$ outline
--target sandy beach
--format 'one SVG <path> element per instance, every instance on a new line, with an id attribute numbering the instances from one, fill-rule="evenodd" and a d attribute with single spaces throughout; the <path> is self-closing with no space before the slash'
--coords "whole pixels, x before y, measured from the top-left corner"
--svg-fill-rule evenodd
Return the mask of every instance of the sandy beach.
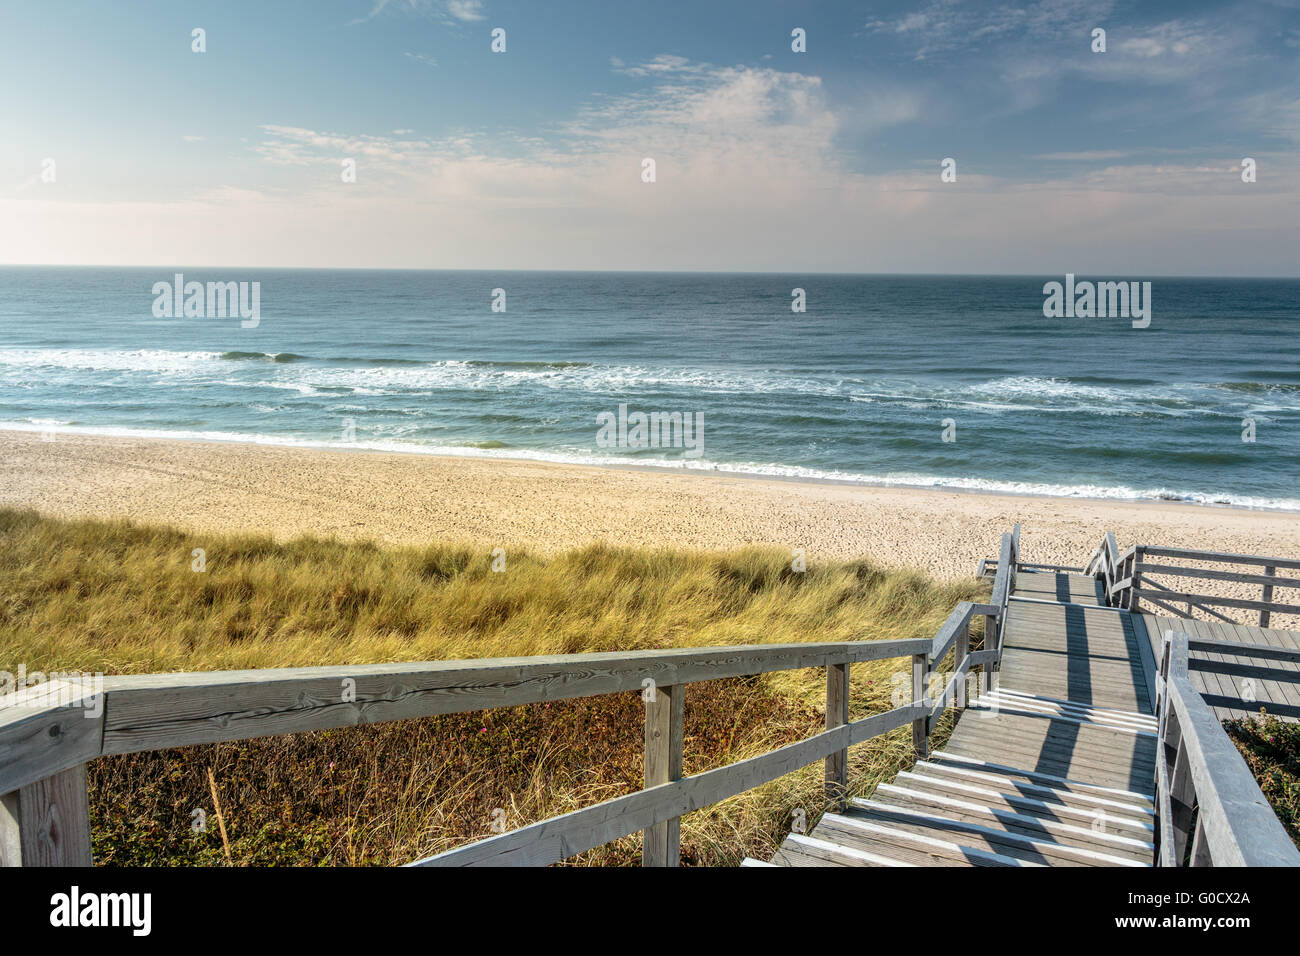
<path id="1" fill-rule="evenodd" d="M 1286 556 L 1300 555 L 1300 514 L 1169 503 L 1049 498 L 795 482 L 702 474 L 595 468 L 523 461 L 311 449 L 278 446 L 57 434 L 51 442 L 31 432 L 0 431 L 0 506 L 29 507 L 58 516 L 127 518 L 171 524 L 198 532 L 248 531 L 284 538 L 307 534 L 399 544 L 454 540 L 551 552 L 600 541 L 626 545 L 721 549 L 753 544 L 805 549 L 809 559 L 872 556 L 883 565 L 921 568 L 943 579 L 973 574 L 980 559 L 994 554 L 1001 533 L 1020 521 L 1023 560 L 1076 565 L 1086 561 L 1105 529 L 1113 531 L 1123 548 L 1134 542 Z"/>

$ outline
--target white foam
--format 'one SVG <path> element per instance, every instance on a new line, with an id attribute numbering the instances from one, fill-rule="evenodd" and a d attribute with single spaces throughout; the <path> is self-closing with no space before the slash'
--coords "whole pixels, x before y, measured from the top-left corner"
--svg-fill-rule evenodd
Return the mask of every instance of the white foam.
<path id="1" fill-rule="evenodd" d="M 514 448 L 481 448 L 459 445 L 432 445 L 418 442 L 393 440 L 348 442 L 212 430 L 193 431 L 123 427 L 57 426 L 29 421 L 0 421 L 0 428 L 27 432 L 52 431 L 59 433 L 158 439 L 197 440 L 336 450 L 357 450 L 441 456 L 537 461 L 607 467 L 662 468 L 756 477 L 856 484 L 867 486 L 936 489 L 1046 497 L 1139 501 L 1158 500 L 1259 510 L 1300 511 L 1300 499 L 1221 494 L 1154 488 L 1140 489 L 1122 485 L 1064 484 L 952 477 L 911 473 L 869 474 L 772 463 L 735 462 L 601 455 L 579 450 L 552 451 Z"/>

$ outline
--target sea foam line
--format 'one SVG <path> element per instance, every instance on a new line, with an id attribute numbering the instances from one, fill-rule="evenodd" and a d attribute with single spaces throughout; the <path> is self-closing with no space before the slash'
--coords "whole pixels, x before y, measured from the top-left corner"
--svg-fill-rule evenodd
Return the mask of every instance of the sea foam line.
<path id="1" fill-rule="evenodd" d="M 1065 484 L 903 473 L 880 475 L 775 463 L 723 462 L 700 459 L 663 459 L 595 454 L 579 451 L 558 452 L 523 448 L 488 448 L 465 445 L 435 445 L 398 441 L 341 441 L 210 430 L 193 431 L 103 426 L 72 426 L 0 421 L 0 429 L 25 432 L 170 440 L 201 441 L 343 451 L 365 451 L 436 456 L 529 461 L 600 467 L 683 470 L 748 477 L 848 484 L 876 487 L 927 489 L 1024 496 L 1129 501 L 1160 501 L 1261 510 L 1300 512 L 1300 500 L 1161 488 L 1139 489 L 1123 485 Z"/>

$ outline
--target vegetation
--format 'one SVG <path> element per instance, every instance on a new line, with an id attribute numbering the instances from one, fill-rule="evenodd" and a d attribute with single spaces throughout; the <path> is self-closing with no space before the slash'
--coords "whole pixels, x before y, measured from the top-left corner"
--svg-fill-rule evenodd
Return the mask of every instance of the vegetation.
<path id="1" fill-rule="evenodd" d="M 1280 721 L 1276 716 L 1261 712 L 1261 716 L 1224 723 L 1227 731 L 1253 772 L 1262 791 L 1293 841 L 1300 847 L 1300 724 Z"/>
<path id="2" fill-rule="evenodd" d="M 955 604 L 982 595 L 978 581 L 939 585 L 918 573 L 880 570 L 862 562 L 810 563 L 807 572 L 794 572 L 787 551 L 765 547 L 718 553 L 592 546 L 550 557 L 510 551 L 500 572 L 481 550 L 449 544 L 397 549 L 305 537 L 282 544 L 266 537 L 207 535 L 122 522 L 62 521 L 27 511 L 0 510 L 0 669 L 67 670 L 113 674 L 525 655 L 725 644 L 930 637 Z M 101 759 L 90 765 L 94 855 L 104 864 L 400 864 L 489 834 L 497 808 L 510 828 L 640 788 L 643 713 L 637 693 Z M 700 772 L 807 736 L 823 726 L 824 672 L 819 669 L 695 684 L 687 697 L 685 772 Z M 821 807 L 819 764 L 683 819 L 683 861 L 718 865 L 772 853 L 798 806 L 814 821 Z M 909 731 L 903 728 L 851 751 L 851 791 L 864 793 L 912 762 Z M 896 687 L 907 687 L 907 660 L 854 665 L 851 700 L 854 718 L 889 708 Z M 631 837 L 581 856 L 581 863 L 637 863 L 640 840 Z"/>

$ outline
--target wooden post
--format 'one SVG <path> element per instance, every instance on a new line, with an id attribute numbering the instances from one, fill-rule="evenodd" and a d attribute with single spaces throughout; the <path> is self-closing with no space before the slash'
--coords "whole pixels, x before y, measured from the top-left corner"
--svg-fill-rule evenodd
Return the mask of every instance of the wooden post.
<path id="1" fill-rule="evenodd" d="M 647 788 L 679 780 L 682 774 L 684 700 L 686 684 L 653 687 L 653 699 L 646 701 L 644 783 Z M 680 817 L 646 828 L 643 832 L 643 854 L 642 863 L 643 867 L 678 866 L 680 856 Z"/>
<path id="2" fill-rule="evenodd" d="M 827 731 L 849 723 L 849 664 L 828 664 L 826 676 L 826 709 L 825 722 Z M 848 752 L 847 748 L 831 754 L 825 758 L 825 797 L 828 808 L 834 813 L 843 813 L 847 805 L 847 782 Z"/>
<path id="3" fill-rule="evenodd" d="M 1213 866 L 1202 815 L 1198 811 L 1194 836 L 1192 840 L 1189 862 L 1189 867 L 1206 867 Z"/>
<path id="4" fill-rule="evenodd" d="M 1192 781 L 1189 755 L 1179 733 L 1176 753 L 1172 770 L 1169 776 L 1171 816 L 1171 822 L 1174 834 L 1173 856 L 1176 866 L 1182 866 L 1191 835 L 1193 810 L 1195 799 L 1194 787 Z"/>
<path id="5" fill-rule="evenodd" d="M 986 651 L 998 649 L 997 617 L 993 615 L 984 615 L 984 637 L 983 646 Z M 994 688 L 994 681 L 995 663 L 985 663 L 982 670 L 982 693 L 987 694 L 992 692 Z"/>
<path id="6" fill-rule="evenodd" d="M 0 798 L 0 866 L 90 866 L 92 862 L 85 764 L 81 764 L 30 784 Z"/>
<path id="7" fill-rule="evenodd" d="M 966 684 L 967 674 L 962 673 L 961 669 L 970 650 L 970 621 L 969 616 L 962 632 L 957 635 L 954 645 L 954 675 L 956 679 L 954 707 L 958 710 L 964 709 L 967 705 L 967 691 Z"/>
<path id="8" fill-rule="evenodd" d="M 1270 620 L 1270 611 L 1265 608 L 1261 608 L 1260 613 L 1260 621 L 1259 626 L 1262 628 L 1268 628 Z M 1263 586 L 1262 599 L 1263 603 L 1267 603 L 1272 600 L 1273 592 L 1273 588 L 1272 584 L 1267 584 Z M 1267 576 L 1275 576 L 1275 566 L 1266 566 L 1263 573 Z"/>
<path id="9" fill-rule="evenodd" d="M 1132 578 L 1128 596 L 1127 609 L 1131 612 L 1140 612 L 1139 604 L 1140 602 L 1137 592 L 1141 577 L 1141 551 L 1138 547 L 1134 552 Z"/>
<path id="10" fill-rule="evenodd" d="M 0 867 L 18 867 L 22 865 L 20 829 L 19 793 L 16 791 L 8 794 L 0 795 Z"/>
<path id="11" fill-rule="evenodd" d="M 929 654 L 913 654 L 912 677 L 912 699 L 915 704 L 925 701 Z M 913 722 L 913 744 L 919 760 L 928 758 L 928 715 L 917 717 Z"/>

